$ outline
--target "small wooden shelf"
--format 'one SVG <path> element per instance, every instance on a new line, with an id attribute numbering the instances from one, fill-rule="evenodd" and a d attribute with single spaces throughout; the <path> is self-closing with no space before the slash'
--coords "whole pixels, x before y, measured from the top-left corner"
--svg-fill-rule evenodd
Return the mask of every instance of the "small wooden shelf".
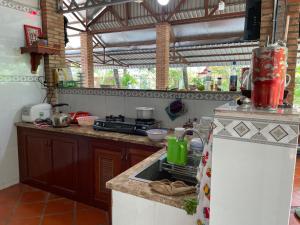
<path id="1" fill-rule="evenodd" d="M 58 55 L 60 54 L 60 50 L 59 46 L 53 46 L 55 47 L 47 46 L 36 45 L 36 46 L 25 47 L 21 47 L 21 54 L 29 53 L 31 56 L 31 71 L 34 75 L 37 71 L 38 67 L 40 64 L 41 58 L 45 55 Z"/>

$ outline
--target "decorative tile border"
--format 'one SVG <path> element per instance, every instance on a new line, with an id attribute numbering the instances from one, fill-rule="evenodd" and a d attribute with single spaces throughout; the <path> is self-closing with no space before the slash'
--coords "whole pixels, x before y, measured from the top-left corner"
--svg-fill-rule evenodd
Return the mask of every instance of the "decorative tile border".
<path id="1" fill-rule="evenodd" d="M 291 124 L 266 121 L 262 121 L 248 120 L 236 118 L 232 118 L 214 117 L 214 136 L 220 138 L 230 139 L 249 142 L 253 142 L 265 144 L 292 147 L 296 147 L 298 144 L 299 124 Z"/>
<path id="2" fill-rule="evenodd" d="M 6 7 L 17 10 L 22 12 L 31 13 L 35 13 L 35 15 L 40 15 L 40 10 L 37 8 L 32 7 L 12 0 L 0 0 L 0 6 Z"/>
<path id="3" fill-rule="evenodd" d="M 41 80 L 45 79 L 43 77 L 39 76 L 24 76 L 18 75 L 6 76 L 0 75 L 0 83 L 7 82 L 39 82 L 39 78 Z"/>
<path id="4" fill-rule="evenodd" d="M 178 92 L 166 91 L 144 90 L 128 90 L 120 89 L 122 90 L 112 89 L 97 89 L 77 88 L 72 89 L 59 89 L 57 94 L 62 94 L 85 95 L 92 95 L 113 96 L 136 97 L 153 98 L 174 99 L 178 98 L 182 99 L 199 100 L 222 101 L 231 101 L 235 99 L 241 95 L 237 92 L 231 93 L 233 92 Z"/>

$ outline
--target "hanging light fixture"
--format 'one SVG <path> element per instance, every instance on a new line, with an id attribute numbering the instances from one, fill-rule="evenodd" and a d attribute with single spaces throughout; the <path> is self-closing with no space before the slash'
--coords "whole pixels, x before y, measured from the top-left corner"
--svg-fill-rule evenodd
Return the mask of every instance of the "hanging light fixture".
<path id="1" fill-rule="evenodd" d="M 224 11 L 225 9 L 225 2 L 221 0 L 219 3 L 218 11 L 219 10 L 220 11 Z"/>
<path id="2" fill-rule="evenodd" d="M 168 4 L 169 2 L 169 0 L 157 0 L 159 4 L 164 6 Z"/>

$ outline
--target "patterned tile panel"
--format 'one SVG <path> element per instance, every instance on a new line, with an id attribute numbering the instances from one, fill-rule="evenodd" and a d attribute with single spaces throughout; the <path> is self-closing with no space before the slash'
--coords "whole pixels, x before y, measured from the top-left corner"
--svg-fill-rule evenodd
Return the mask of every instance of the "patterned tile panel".
<path id="1" fill-rule="evenodd" d="M 214 120 L 214 125 L 215 127 L 214 132 L 214 136 L 227 139 L 233 139 L 250 142 L 255 142 L 259 143 L 275 145 L 290 146 L 294 147 L 298 145 L 299 124 L 283 124 L 273 121 L 260 121 L 246 120 L 242 120 L 238 118 L 222 118 L 216 117 Z"/>
<path id="2" fill-rule="evenodd" d="M 34 76 L 36 75 L 30 76 L 13 75 L 6 76 L 0 75 L 0 83 L 7 82 L 39 82 L 40 79 L 42 81 L 44 78 L 40 76 Z"/>
<path id="3" fill-rule="evenodd" d="M 67 94 L 88 95 L 92 95 L 115 96 L 136 97 L 153 98 L 174 99 L 178 98 L 183 99 L 198 100 L 221 101 L 231 101 L 236 99 L 241 94 L 238 92 L 183 92 L 161 91 L 157 91 L 153 90 L 149 91 L 139 90 L 127 90 L 105 89 L 87 89 L 83 88 L 81 89 L 75 88 L 77 89 L 59 89 L 58 92 L 60 94 Z"/>
<path id="4" fill-rule="evenodd" d="M 28 13 L 36 15 L 40 15 L 40 10 L 36 8 L 29 6 L 26 5 L 12 0 L 0 0 L 0 6 L 1 6 L 17 10 L 19 11 Z"/>

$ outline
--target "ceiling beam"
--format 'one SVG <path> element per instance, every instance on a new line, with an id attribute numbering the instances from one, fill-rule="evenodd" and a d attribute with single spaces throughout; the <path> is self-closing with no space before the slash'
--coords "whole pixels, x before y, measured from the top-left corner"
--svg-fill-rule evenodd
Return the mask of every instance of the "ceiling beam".
<path id="1" fill-rule="evenodd" d="M 66 9 L 63 8 L 61 3 L 59 8 L 58 6 L 58 13 L 62 14 L 74 12 L 80 11 L 97 7 L 102 7 L 115 5 L 122 4 L 126 3 L 135 2 L 135 0 L 115 0 L 111 1 L 107 0 L 101 1 L 90 1 L 91 4 L 87 5 L 88 4 L 80 4 L 78 5 L 75 0 L 71 0 L 71 1 L 66 7 Z"/>
<path id="2" fill-rule="evenodd" d="M 231 13 L 218 15 L 213 15 L 209 17 L 201 17 L 186 19 L 171 21 L 170 22 L 171 25 L 177 25 L 186 24 L 197 23 L 214 21 L 228 19 L 238 18 L 245 17 L 245 12 L 239 12 L 235 13 Z M 130 26 L 126 26 L 114 28 L 111 28 L 96 30 L 91 31 L 93 34 L 121 32 L 128 31 L 143 29 L 146 29 L 155 28 L 156 24 L 152 23 L 153 24 L 146 24 Z"/>
<path id="3" fill-rule="evenodd" d="M 208 16 L 208 10 L 209 12 L 208 6 L 209 8 L 208 4 L 209 6 L 209 0 L 204 0 L 205 16 Z"/>
<path id="4" fill-rule="evenodd" d="M 126 23 L 123 22 L 123 20 L 119 14 L 113 7 L 114 6 L 110 6 L 108 7 L 110 12 L 121 26 L 127 26 Z"/>
<path id="5" fill-rule="evenodd" d="M 82 19 L 80 18 L 79 17 L 75 12 L 72 12 L 72 14 L 77 20 L 84 28 L 86 31 L 87 25 L 83 22 L 85 21 L 80 20 Z M 67 7 L 67 5 L 63 0 L 63 4 Z"/>
<path id="6" fill-rule="evenodd" d="M 89 27 L 96 23 L 107 11 L 108 13 L 108 7 L 103 7 L 105 8 L 102 8 L 98 14 L 98 15 L 95 16 L 87 25 L 87 27 Z"/>
<path id="7" fill-rule="evenodd" d="M 171 18 L 179 11 L 181 7 L 187 0 L 180 0 L 180 1 L 175 8 L 168 16 L 166 20 L 169 21 L 170 21 Z"/>
<path id="8" fill-rule="evenodd" d="M 68 29 L 74 30 L 80 32 L 85 32 L 85 30 L 84 30 L 70 26 L 67 26 Z"/>
<path id="9" fill-rule="evenodd" d="M 149 12 L 151 16 L 155 18 L 158 23 L 162 21 L 161 20 L 159 16 L 157 16 L 156 12 L 152 9 L 150 5 L 145 1 L 140 4 Z"/>

